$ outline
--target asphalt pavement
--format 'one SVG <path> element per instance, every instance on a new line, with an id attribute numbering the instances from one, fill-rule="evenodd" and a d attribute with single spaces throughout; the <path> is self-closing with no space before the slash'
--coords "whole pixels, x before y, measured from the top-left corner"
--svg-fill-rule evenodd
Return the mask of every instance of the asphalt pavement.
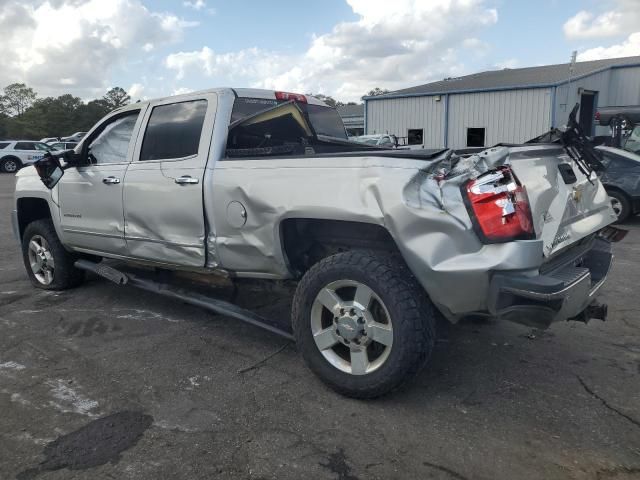
<path id="1" fill-rule="evenodd" d="M 640 216 L 627 224 L 629 236 L 614 246 L 615 266 L 599 299 L 609 304 L 609 321 L 558 324 L 544 332 L 505 322 L 464 322 L 451 327 L 439 341 L 431 363 L 411 385 L 375 402 L 345 399 L 324 386 L 305 366 L 292 344 L 267 332 L 157 295 L 114 285 L 94 277 L 75 290 L 53 293 L 31 288 L 10 225 L 14 177 L 0 174 L 0 479 L 340 479 L 617 479 L 640 479 L 640 305 Z M 238 299 L 286 322 L 288 297 L 276 288 L 240 287 Z"/>

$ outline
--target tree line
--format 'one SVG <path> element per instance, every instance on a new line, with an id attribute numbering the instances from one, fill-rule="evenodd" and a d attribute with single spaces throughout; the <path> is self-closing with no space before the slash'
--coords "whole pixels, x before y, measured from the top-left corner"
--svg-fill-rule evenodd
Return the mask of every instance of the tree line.
<path id="1" fill-rule="evenodd" d="M 5 87 L 0 95 L 0 139 L 28 139 L 37 140 L 44 137 L 64 137 L 78 131 L 87 131 L 101 118 L 111 111 L 129 103 L 131 99 L 125 90 L 120 87 L 111 88 L 103 97 L 84 103 L 81 98 L 66 94 L 56 97 L 49 97 L 39 98 L 37 94 L 33 89 L 22 83 L 15 83 Z"/>
<path id="2" fill-rule="evenodd" d="M 78 131 L 87 131 L 99 120 L 113 110 L 128 104 L 132 100 L 125 90 L 120 87 L 111 88 L 103 97 L 84 103 L 81 98 L 66 94 L 56 97 L 49 97 L 39 98 L 35 91 L 23 83 L 15 83 L 5 87 L 0 97 L 0 139 L 27 139 L 36 140 L 46 137 L 61 137 L 68 136 Z M 317 94 L 315 96 L 333 107 L 348 105 L 357 105 L 353 102 L 343 103 L 327 95 Z M 376 88 L 367 93 L 368 96 L 382 95 L 389 91 Z"/>

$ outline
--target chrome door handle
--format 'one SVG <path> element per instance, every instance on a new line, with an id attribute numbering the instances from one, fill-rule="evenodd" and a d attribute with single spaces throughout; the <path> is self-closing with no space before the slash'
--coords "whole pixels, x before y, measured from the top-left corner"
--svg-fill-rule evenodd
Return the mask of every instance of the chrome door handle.
<path id="1" fill-rule="evenodd" d="M 199 183 L 199 179 L 191 177 L 192 176 L 184 175 L 186 176 L 182 176 L 175 179 L 175 183 L 178 184 L 184 185 L 189 184 L 197 184 Z"/>
<path id="2" fill-rule="evenodd" d="M 103 178 L 102 182 L 105 184 L 118 184 L 120 183 L 120 179 L 116 177 L 110 176 L 109 177 Z"/>

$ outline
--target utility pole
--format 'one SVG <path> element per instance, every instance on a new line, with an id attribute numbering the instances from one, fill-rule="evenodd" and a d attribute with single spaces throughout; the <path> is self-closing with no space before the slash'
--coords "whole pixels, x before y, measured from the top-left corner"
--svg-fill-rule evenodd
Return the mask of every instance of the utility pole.
<path id="1" fill-rule="evenodd" d="M 574 50 L 571 55 L 571 57 L 569 67 L 569 79 L 567 88 L 567 92 L 565 105 L 568 107 L 569 92 L 571 87 L 572 78 L 575 70 L 575 66 L 577 58 L 577 52 L 578 51 Z"/>

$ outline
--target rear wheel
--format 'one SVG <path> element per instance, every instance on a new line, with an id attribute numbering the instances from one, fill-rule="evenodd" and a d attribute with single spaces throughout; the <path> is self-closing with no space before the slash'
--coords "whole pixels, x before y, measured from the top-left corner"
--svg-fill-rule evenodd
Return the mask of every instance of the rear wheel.
<path id="1" fill-rule="evenodd" d="M 617 223 L 621 223 L 625 221 L 629 216 L 631 212 L 631 208 L 629 199 L 622 193 L 615 191 L 611 191 L 607 193 L 610 197 L 611 205 L 617 217 Z"/>
<path id="2" fill-rule="evenodd" d="M 416 374 L 427 361 L 433 348 L 435 337 L 435 312 L 424 292 L 400 258 L 368 252 L 352 251 L 334 255 L 319 262 L 306 273 L 299 284 L 294 297 L 292 317 L 297 345 L 310 369 L 332 388 L 344 395 L 359 398 L 372 398 L 388 393 Z"/>
<path id="3" fill-rule="evenodd" d="M 17 159 L 12 157 L 3 159 L 0 163 L 0 171 L 7 173 L 14 173 L 18 171 L 21 167 L 21 162 Z"/>
<path id="4" fill-rule="evenodd" d="M 32 284 L 36 287 L 49 290 L 62 290 L 78 286 L 84 279 L 84 272 L 75 268 L 73 264 L 77 258 L 65 250 L 58 238 L 51 220 L 40 219 L 31 223 L 25 229 L 22 242 L 23 261 Z"/>

